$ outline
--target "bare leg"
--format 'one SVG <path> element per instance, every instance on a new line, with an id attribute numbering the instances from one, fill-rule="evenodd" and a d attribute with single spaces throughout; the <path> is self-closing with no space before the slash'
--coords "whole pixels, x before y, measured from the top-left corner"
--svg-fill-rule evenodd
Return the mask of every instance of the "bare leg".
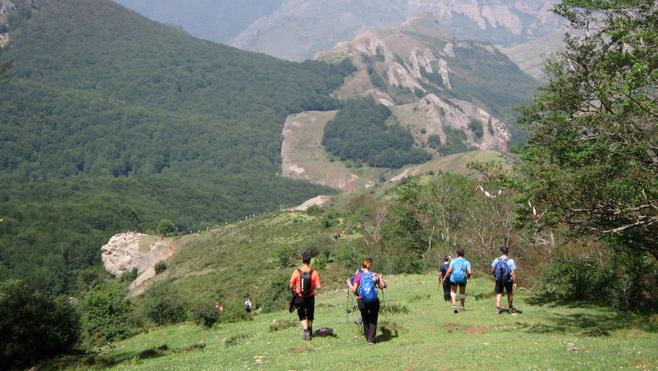
<path id="1" fill-rule="evenodd" d="M 451 303 L 454 308 L 456 305 L 456 296 L 457 296 L 456 292 L 457 286 L 452 285 L 450 286 L 451 294 L 450 292 L 451 299 Z"/>
<path id="2" fill-rule="evenodd" d="M 496 294 L 496 308 L 500 308 L 501 301 L 502 297 L 502 294 L 498 293 L 500 294 Z"/>
<path id="3" fill-rule="evenodd" d="M 465 286 L 460 286 L 460 297 L 461 307 L 463 310 L 465 303 Z"/>
<path id="4" fill-rule="evenodd" d="M 508 300 L 509 308 L 513 308 L 513 292 L 509 292 L 508 295 Z"/>
<path id="5" fill-rule="evenodd" d="M 309 327 L 309 321 L 307 320 L 301 320 L 303 321 L 299 321 L 301 322 L 301 327 L 302 325 L 303 330 L 307 330 Z"/>

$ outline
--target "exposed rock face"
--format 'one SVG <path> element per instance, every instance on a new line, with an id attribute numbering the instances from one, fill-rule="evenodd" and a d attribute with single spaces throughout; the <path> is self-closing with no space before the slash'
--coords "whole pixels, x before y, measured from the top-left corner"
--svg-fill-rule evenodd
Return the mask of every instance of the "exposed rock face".
<path id="1" fill-rule="evenodd" d="M 358 70 L 354 78 L 338 90 L 336 95 L 342 98 L 348 98 L 356 96 L 369 97 L 392 108 L 399 122 L 408 127 L 414 126 L 423 133 L 418 144 L 422 145 L 433 134 L 438 135 L 443 143 L 449 141 L 444 129 L 448 127 L 465 132 L 465 144 L 470 148 L 499 150 L 505 152 L 509 151 L 511 136 L 507 125 L 501 120 L 474 103 L 442 96 L 454 96 L 452 78 L 457 77 L 463 80 L 472 80 L 482 77 L 462 74 L 469 72 L 459 66 L 467 61 L 461 60 L 463 54 L 468 54 L 470 58 L 496 58 L 505 62 L 505 58 L 493 45 L 456 40 L 437 25 L 431 17 L 421 17 L 405 21 L 400 27 L 364 33 L 351 42 L 340 43 L 334 49 L 318 54 L 318 59 L 349 58 Z M 389 86 L 415 93 L 401 99 L 399 94 L 373 82 L 374 74 L 381 75 Z M 473 122 L 479 122 L 482 127 L 481 133 L 475 133 L 468 125 Z M 294 173 L 297 169 L 291 164 L 283 172 Z M 459 58 L 455 53 L 456 49 L 462 51 Z M 410 106 L 409 100 L 417 102 Z"/>
<path id="2" fill-rule="evenodd" d="M 177 248 L 171 242 L 164 241 L 152 236 L 133 232 L 128 232 L 115 235 L 109 240 L 107 244 L 101 247 L 102 254 L 101 258 L 104 266 L 107 271 L 116 276 L 120 276 L 124 273 L 132 271 L 133 268 L 137 268 L 139 274 L 152 270 L 154 265 L 161 260 L 169 258 Z"/>

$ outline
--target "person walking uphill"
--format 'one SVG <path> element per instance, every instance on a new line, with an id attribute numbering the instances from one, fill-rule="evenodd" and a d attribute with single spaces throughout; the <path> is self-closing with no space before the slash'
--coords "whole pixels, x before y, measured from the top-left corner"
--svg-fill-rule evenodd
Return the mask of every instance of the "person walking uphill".
<path id="1" fill-rule="evenodd" d="M 460 296 L 461 311 L 464 311 L 465 301 L 465 288 L 467 283 L 467 279 L 471 277 L 472 274 L 470 262 L 464 258 L 464 251 L 462 247 L 456 250 L 457 257 L 450 262 L 448 270 L 446 274 L 450 276 L 451 292 L 451 297 L 452 309 L 454 313 L 459 313 L 456 306 L 457 288 L 459 288 Z"/>
<path id="2" fill-rule="evenodd" d="M 445 302 L 451 302 L 451 296 L 450 283 L 449 278 L 451 277 L 447 273 L 449 266 L 451 259 L 452 261 L 452 256 L 445 256 L 442 263 L 439 268 L 439 282 L 443 289 L 444 299 Z"/>
<path id="3" fill-rule="evenodd" d="M 499 315 L 502 311 L 501 306 L 501 302 L 503 291 L 506 291 L 508 299 L 509 313 L 511 314 L 517 312 L 513 306 L 513 291 L 516 286 L 516 273 L 517 267 L 513 259 L 508 258 L 508 246 L 501 246 L 500 249 L 502 255 L 493 261 L 491 267 L 491 271 L 495 278 L 495 284 L 494 291 L 496 295 L 496 311 Z"/>
<path id="4" fill-rule="evenodd" d="M 380 306 L 380 302 L 377 295 L 377 286 L 381 289 L 386 288 L 386 284 L 383 279 L 382 275 L 370 271 L 373 261 L 369 258 L 364 258 L 361 264 L 361 271 L 357 274 L 351 287 L 351 291 L 358 294 L 357 302 L 362 318 L 364 330 L 364 334 L 369 345 L 375 344 L 378 317 Z"/>
<path id="5" fill-rule="evenodd" d="M 315 297 L 315 292 L 321 288 L 320 277 L 319 273 L 310 267 L 311 256 L 307 253 L 303 253 L 301 259 L 302 264 L 300 268 L 293 271 L 289 283 L 293 296 L 294 304 L 297 309 L 298 315 L 304 334 L 303 340 L 311 340 L 312 334 L 312 329 L 314 317 Z"/>

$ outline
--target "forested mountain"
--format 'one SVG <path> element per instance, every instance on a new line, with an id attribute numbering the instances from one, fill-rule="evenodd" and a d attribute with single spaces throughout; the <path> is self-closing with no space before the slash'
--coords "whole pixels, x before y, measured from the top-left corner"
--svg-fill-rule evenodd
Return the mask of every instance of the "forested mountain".
<path id="1" fill-rule="evenodd" d="M 362 0 L 358 1 L 344 0 L 323 1 L 319 0 L 257 0 L 253 1 L 201 0 L 184 1 L 180 0 L 115 0 L 161 22 L 177 24 L 193 35 L 217 41 L 227 41 L 230 35 L 232 44 L 241 48 L 263 52 L 279 57 L 295 60 L 311 58 L 316 52 L 327 49 L 339 42 L 349 40 L 368 30 L 396 25 L 412 17 L 424 14 L 431 14 L 452 34 L 461 39 L 470 39 L 506 45 L 527 41 L 554 31 L 562 21 L 549 11 L 555 2 L 551 0 L 438 0 Z"/>
<path id="2" fill-rule="evenodd" d="M 72 290 L 78 268 L 99 263 L 99 247 L 111 234 L 125 229 L 154 230 L 161 219 L 170 218 L 181 232 L 196 229 L 241 216 L 297 203 L 327 189 L 275 176 L 280 168 L 280 140 L 283 123 L 289 114 L 306 110 L 336 109 L 339 103 L 329 95 L 353 69 L 348 63 L 333 66 L 318 62 L 292 63 L 196 39 L 167 26 L 150 21 L 108 0 L 18 0 L 4 24 L 11 44 L 0 56 L 0 65 L 7 63 L 10 67 L 0 84 L 0 278 L 27 277 L 57 292 Z"/>

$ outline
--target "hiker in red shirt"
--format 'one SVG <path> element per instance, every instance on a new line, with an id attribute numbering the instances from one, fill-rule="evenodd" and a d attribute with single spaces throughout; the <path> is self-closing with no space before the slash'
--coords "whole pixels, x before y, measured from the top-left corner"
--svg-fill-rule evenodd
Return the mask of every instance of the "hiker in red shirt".
<path id="1" fill-rule="evenodd" d="M 314 318 L 315 292 L 321 288 L 320 277 L 319 273 L 310 267 L 310 262 L 311 258 L 310 254 L 306 252 L 302 254 L 302 267 L 293 271 L 289 283 L 293 296 L 294 303 L 297 310 L 299 319 L 304 332 L 304 340 L 311 340 L 312 334 L 312 326 Z"/>

